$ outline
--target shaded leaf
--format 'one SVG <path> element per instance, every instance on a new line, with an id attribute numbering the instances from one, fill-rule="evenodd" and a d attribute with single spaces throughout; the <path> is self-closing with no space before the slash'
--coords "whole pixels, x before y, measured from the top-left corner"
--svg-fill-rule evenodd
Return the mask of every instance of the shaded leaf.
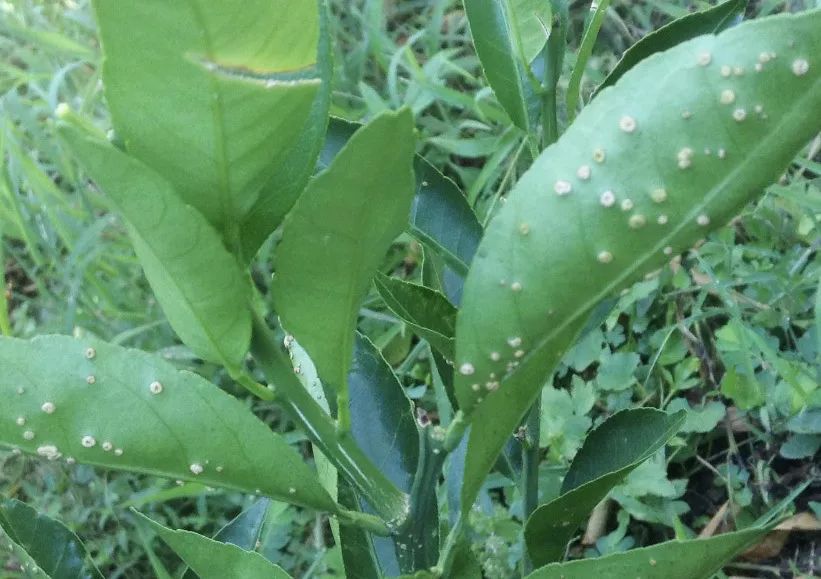
<path id="1" fill-rule="evenodd" d="M 717 33 L 732 25 L 743 16 L 748 0 L 728 0 L 704 10 L 692 13 L 677 19 L 649 33 L 628 49 L 613 69 L 599 86 L 597 92 L 615 83 L 630 69 L 644 59 L 654 54 L 671 48 L 685 41 L 704 34 Z"/>
<path id="2" fill-rule="evenodd" d="M 147 278 L 171 325 L 183 341 L 199 356 L 224 365 L 234 372 L 241 366 L 249 345 L 251 330 L 250 312 L 248 306 L 249 289 L 245 277 L 233 256 L 224 248 L 217 233 L 199 213 L 179 199 L 170 184 L 149 168 L 102 140 L 84 132 L 75 125 L 62 124 L 58 132 L 88 174 L 105 193 L 125 220 L 131 239 Z"/>
<path id="3" fill-rule="evenodd" d="M 51 579 L 102 579 L 102 575 L 91 562 L 84 546 L 78 537 L 60 522 L 38 512 L 31 507 L 17 500 L 9 498 L 0 501 L 0 526 L 10 540 L 23 550 L 34 563 Z"/>
<path id="4" fill-rule="evenodd" d="M 442 294 L 429 288 L 386 276 L 379 273 L 375 279 L 375 286 L 388 308 L 408 325 L 413 331 L 440 351 L 448 360 L 453 358 L 455 326 L 457 310 Z"/>
<path id="5" fill-rule="evenodd" d="M 117 347 L 92 338 L 80 340 L 65 336 L 42 336 L 30 341 L 7 338 L 0 339 L 0 365 L 5 369 L 0 379 L 0 395 L 6 402 L 0 409 L 0 443 L 51 460 L 64 459 L 107 468 L 150 474 L 264 495 L 318 509 L 336 512 L 336 505 L 322 488 L 314 474 L 291 447 L 250 412 L 245 405 L 194 373 L 180 371 L 159 357 L 136 350 Z"/>

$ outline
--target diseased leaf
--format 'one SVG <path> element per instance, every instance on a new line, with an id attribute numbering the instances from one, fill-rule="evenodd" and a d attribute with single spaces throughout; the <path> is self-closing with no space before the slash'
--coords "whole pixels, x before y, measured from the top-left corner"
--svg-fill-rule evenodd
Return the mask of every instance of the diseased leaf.
<path id="1" fill-rule="evenodd" d="M 291 579 L 289 575 L 278 566 L 272 563 L 256 552 L 244 550 L 232 544 L 219 542 L 189 531 L 169 529 L 137 512 L 140 523 L 154 530 L 161 539 L 202 579 L 223 579 L 227 577 L 241 577 L 245 579 Z"/>
<path id="2" fill-rule="evenodd" d="M 84 132 L 73 124 L 62 124 L 58 132 L 91 178 L 106 194 L 126 222 L 131 239 L 149 282 L 171 325 L 183 341 L 198 355 L 208 360 L 225 365 L 232 372 L 241 367 L 250 342 L 251 321 L 248 303 L 250 292 L 246 279 L 235 259 L 223 246 L 217 233 L 197 211 L 180 200 L 172 186 L 151 169 L 102 140 Z"/>
<path id="3" fill-rule="evenodd" d="M 641 579 L 708 579 L 736 555 L 761 540 L 768 531 L 766 526 L 715 536 L 710 538 L 667 542 L 656 545 L 601 557 L 547 565 L 528 575 L 526 579 L 588 579 L 592 577 L 604 577 L 616 579 L 641 577 Z"/>
<path id="4" fill-rule="evenodd" d="M 359 307 L 378 265 L 396 236 L 404 230 L 413 193 L 412 163 L 414 150 L 411 113 L 406 109 L 396 113 L 386 112 L 354 134 L 329 167 L 311 182 L 285 221 L 282 238 L 277 250 L 277 272 L 273 288 L 277 310 L 285 326 L 309 353 L 322 379 L 335 388 L 344 386 L 353 351 L 354 333 Z M 378 165 L 371 162 L 374 158 L 380 158 Z"/>
<path id="5" fill-rule="evenodd" d="M 307 176 L 302 173 L 310 167 L 316 143 L 304 133 L 307 121 L 323 124 L 324 113 L 312 114 L 314 99 L 327 100 L 327 95 L 317 97 L 321 82 L 329 83 L 327 64 L 316 67 L 319 27 L 318 0 L 250 0 L 167 2 L 163 0 L 94 0 L 94 6 L 104 55 L 103 80 L 114 127 L 128 152 L 164 177 L 188 205 L 195 207 L 222 236 L 227 247 L 241 258 L 249 258 L 278 223 L 247 220 L 260 205 L 260 195 L 277 194 L 266 187 L 273 184 L 278 170 L 295 171 L 295 183 Z M 284 164 L 297 162 L 306 164 L 305 170 Z M 296 149 L 304 146 L 308 153 L 302 158 Z M 319 103 L 318 108 L 327 110 L 327 104 Z"/>
<path id="6" fill-rule="evenodd" d="M 567 544 L 581 524 L 599 502 L 633 470 L 663 446 L 678 430 L 684 422 L 687 413 L 670 414 L 649 408 L 620 411 L 590 433 L 572 463 L 563 481 L 560 496 L 535 510 L 525 525 L 525 540 L 531 559 L 536 566 L 544 565 L 562 558 Z"/>
<path id="7" fill-rule="evenodd" d="M 740 25 L 717 36 L 702 36 L 639 63 L 618 82 L 589 104 L 558 142 L 543 152 L 526 172 L 488 228 L 468 276 L 462 307 L 457 319 L 456 394 L 464 417 L 473 423 L 467 458 L 462 508 L 470 508 L 482 482 L 510 433 L 516 428 L 565 351 L 573 343 L 596 304 L 667 263 L 670 255 L 685 249 L 730 218 L 781 174 L 788 162 L 817 131 L 821 108 L 821 68 L 810 61 L 821 49 L 821 10 L 795 15 L 783 15 Z"/>
<path id="8" fill-rule="evenodd" d="M 30 341 L 8 338 L 0 338 L 0 395 L 6 401 L 0 408 L 0 444 L 53 460 L 63 459 L 101 467 L 145 473 L 269 496 L 277 499 L 335 513 L 337 507 L 296 452 L 237 400 L 194 373 L 183 372 L 156 356 L 141 351 L 114 346 L 92 338 L 80 340 L 65 336 L 42 336 Z"/>
<path id="9" fill-rule="evenodd" d="M 500 103 L 516 126 L 527 132 L 533 131 L 538 118 L 540 101 L 537 92 L 538 85 L 531 76 L 527 59 L 522 45 L 521 34 L 514 5 L 524 8 L 532 3 L 525 0 L 463 0 L 475 48 L 489 83 Z M 533 30 L 538 23 L 538 13 L 531 18 L 525 18 L 526 9 L 522 15 L 522 22 L 526 29 Z M 530 51 L 536 45 L 531 40 L 527 40 Z"/>
<path id="10" fill-rule="evenodd" d="M 60 522 L 38 512 L 31 507 L 15 499 L 0 499 L 0 528 L 15 545 L 23 551 L 49 579 L 102 579 L 102 575 L 92 563 L 83 544 L 75 534 Z"/>
<path id="11" fill-rule="evenodd" d="M 440 351 L 448 360 L 453 359 L 454 339 L 457 310 L 441 293 L 426 287 L 378 274 L 374 281 L 380 295 L 390 310 L 406 323 L 413 331 Z"/>
<path id="12" fill-rule="evenodd" d="M 733 24 L 744 15 L 748 0 L 728 0 L 704 10 L 692 13 L 677 19 L 651 32 L 645 36 L 627 50 L 614 68 L 599 86 L 597 92 L 616 83 L 627 71 L 646 58 L 654 54 L 671 48 L 677 45 L 700 35 L 720 32 Z"/>

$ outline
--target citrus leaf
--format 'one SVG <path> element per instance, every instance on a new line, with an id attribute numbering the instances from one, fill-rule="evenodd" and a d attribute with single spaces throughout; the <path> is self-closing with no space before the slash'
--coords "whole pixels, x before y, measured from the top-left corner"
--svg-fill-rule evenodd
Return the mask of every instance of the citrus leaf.
<path id="1" fill-rule="evenodd" d="M 452 180 L 446 177 L 420 155 L 415 155 L 414 168 L 416 183 L 416 193 L 413 200 L 409 222 L 409 232 L 421 241 L 427 244 L 446 260 L 448 264 L 462 274 L 466 274 L 482 236 L 482 227 L 464 194 Z M 348 140 L 361 125 L 332 116 L 317 168 L 326 168 Z"/>
<path id="2" fill-rule="evenodd" d="M 412 164 L 414 149 L 411 112 L 405 109 L 396 113 L 386 112 L 355 133 L 326 170 L 313 179 L 285 221 L 281 241 L 277 249 L 277 272 L 273 287 L 276 306 L 284 325 L 309 353 L 323 381 L 335 388 L 344 388 L 353 350 L 355 325 L 360 304 L 380 263 L 392 242 L 405 228 L 413 192 Z M 380 158 L 378 165 L 371 162 L 374 158 Z"/>
<path id="3" fill-rule="evenodd" d="M 648 408 L 640 408 L 616 413 L 589 434 L 572 463 L 564 479 L 559 497 L 535 510 L 529 518 L 525 528 L 525 539 L 531 559 L 536 567 L 561 559 L 568 542 L 581 524 L 599 502 L 633 470 L 662 447 L 679 429 L 687 416 L 685 412 L 671 414 Z"/>
<path id="4" fill-rule="evenodd" d="M 106 194 L 126 222 L 131 239 L 147 278 L 170 323 L 179 336 L 197 355 L 235 370 L 241 366 L 249 346 L 251 331 L 251 320 L 248 305 L 249 288 L 245 277 L 235 259 L 223 246 L 217 233 L 197 211 L 180 200 L 169 183 L 151 169 L 102 140 L 84 132 L 73 124 L 61 124 L 59 134 L 91 178 Z"/>
<path id="5" fill-rule="evenodd" d="M 453 359 L 456 309 L 442 294 L 429 288 L 386 276 L 379 273 L 374 280 L 377 290 L 389 309 L 407 324 L 413 331 L 440 351 L 448 359 Z"/>
<path id="6" fill-rule="evenodd" d="M 287 443 L 247 410 L 246 406 L 196 374 L 179 370 L 155 355 L 116 346 L 91 338 L 81 340 L 65 336 L 42 336 L 29 341 L 10 338 L 0 338 L 0 365 L 5 369 L 0 379 L 0 395 L 6 401 L 0 410 L 0 443 L 51 460 L 64 460 L 115 469 L 138 472 L 259 494 L 317 509 L 336 512 L 336 505 L 322 488 L 315 475 Z"/>
<path id="7" fill-rule="evenodd" d="M 322 83 L 316 93 L 308 116 L 299 132 L 298 140 L 289 146 L 288 156 L 280 164 L 270 180 L 263 188 L 256 202 L 249 211 L 242 227 L 243 256 L 250 259 L 270 233 L 278 227 L 305 187 L 314 170 L 326 133 L 332 88 L 333 66 L 333 55 L 329 30 L 328 0 L 318 0 L 320 29 L 318 43 L 316 71 Z"/>
<path id="8" fill-rule="evenodd" d="M 199 0 L 169 3 L 162 0 L 94 0 L 94 6 L 104 56 L 103 80 L 115 130 L 128 152 L 163 176 L 186 202 L 197 209 L 217 229 L 232 252 L 240 253 L 245 235 L 260 243 L 277 223 L 245 223 L 267 185 L 286 162 L 294 162 L 293 147 L 303 145 L 303 132 L 322 80 L 328 81 L 326 70 L 316 68 L 319 27 L 318 0 L 230 0 L 218 2 Z M 310 154 L 299 160 L 311 166 Z M 249 225 L 265 228 L 251 232 Z M 321 115 L 314 121 L 324 123 Z"/>
<path id="9" fill-rule="evenodd" d="M 487 230 L 467 279 L 462 307 L 457 318 L 456 394 L 466 421 L 473 421 L 461 508 L 468 509 L 508 436 L 518 425 L 559 360 L 578 335 L 595 305 L 665 264 L 667 260 L 731 218 L 778 176 L 817 130 L 821 109 L 821 65 L 810 60 L 821 51 L 821 10 L 795 15 L 782 15 L 740 25 L 715 36 L 707 34 L 644 60 L 587 106 L 559 141 L 543 152 L 523 176 Z"/>
<path id="10" fill-rule="evenodd" d="M 51 579 L 102 579 L 102 575 L 91 562 L 84 546 L 78 537 L 62 523 L 36 511 L 31 507 L 15 499 L 0 499 L 0 528 L 16 546 L 23 550 L 28 557 Z"/>
<path id="11" fill-rule="evenodd" d="M 232 544 L 220 542 L 189 531 L 169 529 L 137 512 L 140 523 L 154 530 L 161 539 L 202 579 L 223 579 L 227 577 L 242 577 L 246 579 L 290 579 L 290 575 L 258 553 L 244 550 Z"/>
<path id="12" fill-rule="evenodd" d="M 654 54 L 671 48 L 680 43 L 700 35 L 720 32 L 730 26 L 738 19 L 743 17 L 748 0 L 728 0 L 704 10 L 692 13 L 677 19 L 651 32 L 642 38 L 625 52 L 614 68 L 597 88 L 597 92 L 613 84 L 640 61 Z"/>
<path id="13" fill-rule="evenodd" d="M 709 538 L 667 542 L 652 546 L 606 556 L 563 563 L 554 563 L 538 569 L 525 579 L 585 579 L 596 576 L 618 579 L 633 579 L 638 576 L 644 579 L 709 579 L 736 555 L 759 541 L 770 530 L 766 527 L 729 533 Z"/>
<path id="14" fill-rule="evenodd" d="M 519 18 L 526 29 L 535 29 L 531 24 L 541 26 L 537 14 L 533 14 L 526 7 L 533 8 L 534 3 L 523 0 L 463 0 L 475 47 L 488 81 L 498 100 L 516 126 L 527 132 L 534 130 L 538 114 L 540 101 L 536 88 L 536 83 L 532 80 L 522 42 Z M 545 11 L 550 9 L 549 3 L 545 1 L 542 5 Z M 525 44 L 532 49 L 534 45 L 529 39 Z M 523 14 L 517 14 L 516 7 L 523 8 Z M 549 18 L 544 27 L 550 30 Z M 533 15 L 525 19 L 525 14 Z"/>

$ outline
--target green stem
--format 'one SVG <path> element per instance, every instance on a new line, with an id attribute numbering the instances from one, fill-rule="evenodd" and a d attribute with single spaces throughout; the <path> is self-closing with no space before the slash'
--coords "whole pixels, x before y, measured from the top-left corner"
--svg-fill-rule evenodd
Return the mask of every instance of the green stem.
<path id="1" fill-rule="evenodd" d="M 339 522 L 344 525 L 349 525 L 356 526 L 379 536 L 389 536 L 393 533 L 384 522 L 379 518 L 369 514 L 357 511 L 342 509 L 338 514 Z"/>
<path id="2" fill-rule="evenodd" d="M 443 440 L 442 436 L 437 436 L 433 428 L 429 427 L 420 430 L 420 450 L 417 468 L 410 495 L 410 513 L 406 524 L 398 530 L 396 538 L 397 555 L 402 573 L 409 573 L 428 568 L 435 565 L 439 543 L 438 537 L 437 492 L 438 481 L 446 455 L 442 447 Z"/>
<path id="3" fill-rule="evenodd" d="M 445 545 L 441 552 L 436 566 L 433 570 L 438 577 L 447 578 L 451 576 L 451 571 L 457 552 L 457 546 L 464 530 L 464 524 L 462 514 L 460 513 L 453 528 L 451 530 L 447 537 Z"/>
<path id="4" fill-rule="evenodd" d="M 251 347 L 251 354 L 264 372 L 273 388 L 275 399 L 280 402 L 292 418 L 346 479 L 357 489 L 392 530 L 404 523 L 408 515 L 408 495 L 399 490 L 368 458 L 349 435 L 339 433 L 334 421 L 319 405 L 294 375 L 290 360 L 261 316 L 255 313 Z"/>
<path id="5" fill-rule="evenodd" d="M 522 447 L 522 465 L 521 492 L 523 503 L 523 522 L 527 521 L 529 517 L 538 506 L 540 449 L 539 445 L 541 409 L 541 395 L 540 393 L 531 409 L 526 422 L 526 434 Z M 522 575 L 525 576 L 533 570 L 532 562 L 525 552 L 522 558 Z"/>
<path id="6" fill-rule="evenodd" d="M 567 33 L 569 18 L 569 9 L 566 0 L 551 0 L 553 12 L 553 19 L 551 25 L 551 32 L 544 49 L 545 67 L 542 90 L 542 105 L 543 147 L 547 147 L 558 139 L 559 131 L 557 109 L 557 86 L 561 76 L 566 48 Z"/>

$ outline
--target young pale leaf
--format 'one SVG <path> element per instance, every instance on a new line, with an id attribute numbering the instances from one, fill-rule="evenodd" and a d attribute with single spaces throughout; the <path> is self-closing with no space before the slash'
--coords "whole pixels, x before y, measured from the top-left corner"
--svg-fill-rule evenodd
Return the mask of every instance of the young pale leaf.
<path id="1" fill-rule="evenodd" d="M 6 401 L 0 409 L 0 444 L 53 460 L 61 460 L 155 475 L 265 495 L 321 510 L 336 512 L 336 505 L 320 485 L 315 474 L 280 436 L 273 433 L 240 402 L 196 374 L 180 371 L 155 355 L 111 345 L 92 338 L 80 340 L 65 336 L 42 336 L 30 341 L 7 338 L 0 339 L 0 365 L 5 369 L 0 379 L 0 395 Z"/>
<path id="2" fill-rule="evenodd" d="M 500 103 L 516 126 L 527 132 L 532 132 L 538 118 L 539 105 L 538 86 L 530 74 L 525 48 L 531 51 L 535 46 L 533 33 L 544 17 L 549 15 L 550 5 L 547 1 L 540 4 L 542 9 L 536 9 L 537 3 L 529 0 L 463 0 L 475 47 L 489 84 L 494 91 Z M 546 30 L 550 30 L 550 17 L 544 23 Z M 522 33 L 526 39 L 523 45 Z"/>
<path id="3" fill-rule="evenodd" d="M 531 559 L 536 567 L 561 559 L 567 544 L 580 525 L 600 501 L 633 470 L 663 446 L 680 428 L 686 417 L 685 411 L 671 414 L 648 408 L 621 411 L 612 416 L 589 434 L 564 479 L 560 497 L 536 509 L 528 520 L 525 529 L 525 539 Z"/>
<path id="4" fill-rule="evenodd" d="M 386 112 L 355 133 L 328 168 L 312 180 L 285 221 L 281 242 L 277 250 L 277 271 L 273 289 L 278 312 L 285 326 L 310 354 L 322 379 L 336 388 L 344 385 L 350 365 L 354 342 L 354 330 L 360 303 L 378 266 L 395 237 L 405 229 L 413 191 L 412 165 L 414 150 L 411 112 L 405 109 L 398 112 Z"/>
<path id="5" fill-rule="evenodd" d="M 316 69 L 319 24 L 317 0 L 242 0 L 167 2 L 163 0 L 94 0 L 94 6 L 104 55 L 103 80 L 114 127 L 128 152 L 165 177 L 185 202 L 198 209 L 221 234 L 230 250 L 238 254 L 246 236 L 260 243 L 277 223 L 244 223 L 259 200 L 262 189 L 287 162 L 296 160 L 291 156 L 294 146 L 298 146 L 325 71 Z M 265 229 L 251 232 L 249 224 Z"/>
<path id="6" fill-rule="evenodd" d="M 700 35 L 720 32 L 728 27 L 739 18 L 743 17 L 748 0 L 728 0 L 705 10 L 692 13 L 671 22 L 664 26 L 649 33 L 627 50 L 611 72 L 599 86 L 597 92 L 613 84 L 630 69 L 638 63 L 651 55 L 671 48 L 680 43 Z"/>
<path id="7" fill-rule="evenodd" d="M 588 579 L 592 577 L 605 577 L 609 579 L 633 579 L 637 577 L 644 579 L 709 579 L 736 555 L 757 542 L 770 530 L 766 526 L 707 538 L 682 541 L 672 541 L 602 557 L 547 565 L 528 575 L 526 579 Z"/>
<path id="8" fill-rule="evenodd" d="M 60 135 L 92 179 L 107 195 L 126 222 L 131 239 L 149 282 L 171 325 L 183 341 L 199 356 L 224 365 L 233 371 L 240 367 L 248 350 L 251 332 L 251 321 L 248 303 L 249 289 L 246 279 L 234 257 L 223 246 L 218 234 L 197 211 L 180 200 L 169 183 L 151 169 L 104 141 L 86 133 L 73 124 L 60 126 Z"/>
<path id="9" fill-rule="evenodd" d="M 453 359 L 455 326 L 457 310 L 442 294 L 429 288 L 386 276 L 379 273 L 374 280 L 376 288 L 390 310 L 409 325 L 412 330 L 440 351 L 449 360 Z"/>
<path id="10" fill-rule="evenodd" d="M 234 545 L 213 540 L 193 532 L 181 530 L 172 530 L 163 526 L 140 513 L 136 513 L 141 524 L 148 526 L 202 579 L 224 579 L 228 577 L 241 577 L 245 579 L 290 579 L 290 575 L 258 553 L 244 550 Z"/>
<path id="11" fill-rule="evenodd" d="M 456 393 L 463 413 L 474 422 L 466 465 L 463 507 L 468 509 L 506 439 L 520 422 L 541 388 L 597 303 L 664 265 L 670 258 L 725 222 L 781 173 L 790 160 L 817 131 L 821 108 L 821 62 L 814 62 L 821 50 L 821 9 L 802 14 L 778 16 L 744 24 L 717 35 L 702 36 L 642 61 L 589 105 L 556 144 L 546 149 L 522 178 L 487 231 L 467 279 L 462 307 L 457 319 Z"/>
<path id="12" fill-rule="evenodd" d="M 58 521 L 39 513 L 31 507 L 15 499 L 3 499 L 0 503 L 0 527 L 10 540 L 30 558 L 49 579 L 102 579 L 102 575 L 91 562 L 84 546 L 78 536 Z"/>

